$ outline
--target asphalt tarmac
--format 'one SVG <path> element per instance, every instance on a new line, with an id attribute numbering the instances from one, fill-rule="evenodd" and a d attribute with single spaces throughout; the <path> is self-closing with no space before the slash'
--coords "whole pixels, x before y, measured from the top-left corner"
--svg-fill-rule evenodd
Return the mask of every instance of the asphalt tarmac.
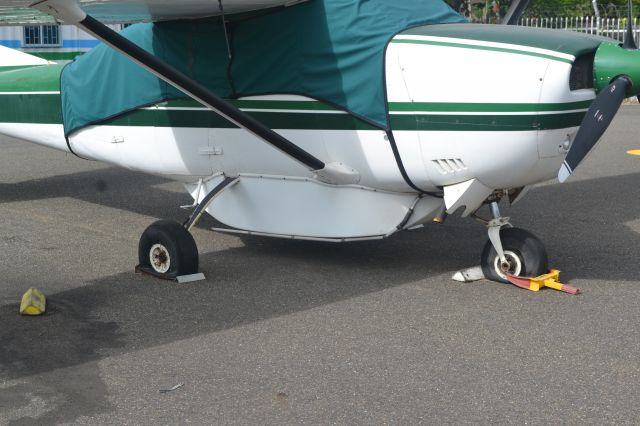
<path id="1" fill-rule="evenodd" d="M 201 268 L 208 280 L 183 285 L 134 274 L 139 235 L 156 218 L 185 219 L 179 205 L 191 202 L 179 185 L 157 177 L 137 174 L 6 138 L 0 140 L 0 424 L 16 425 L 313 424 L 369 425 L 400 424 L 638 424 L 640 417 L 640 159 L 624 152 L 640 146 L 640 106 L 624 107 L 600 144 L 567 184 L 546 184 L 533 189 L 520 204 L 503 208 L 515 225 L 532 231 L 546 243 L 551 265 L 563 271 L 562 280 L 583 290 L 577 297 L 550 290 L 536 293 L 488 281 L 462 285 L 449 279 L 456 270 L 478 264 L 487 231 L 471 220 L 452 217 L 446 224 L 397 234 L 387 240 L 340 245 L 216 234 L 207 230 L 214 222 L 204 219 L 193 232 L 201 253 Z M 44 317 L 19 316 L 18 299 L 31 286 L 48 295 L 49 309 Z M 159 391 L 184 384 L 171 392 Z"/>

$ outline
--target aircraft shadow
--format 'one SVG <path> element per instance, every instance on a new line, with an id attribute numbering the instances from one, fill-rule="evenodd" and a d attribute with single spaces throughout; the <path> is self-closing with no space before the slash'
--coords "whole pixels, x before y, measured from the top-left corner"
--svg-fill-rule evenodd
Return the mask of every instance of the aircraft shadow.
<path id="1" fill-rule="evenodd" d="M 163 217 L 186 217 L 187 213 L 178 206 L 188 204 L 193 201 L 186 191 L 182 194 L 157 188 L 155 186 L 171 182 L 165 178 L 134 172 L 114 167 L 96 170 L 56 176 L 43 179 L 37 179 L 7 184 L 0 184 L 0 203 L 6 203 L 64 197 L 69 197 L 92 203 L 139 214 L 151 216 L 164 215 Z"/>

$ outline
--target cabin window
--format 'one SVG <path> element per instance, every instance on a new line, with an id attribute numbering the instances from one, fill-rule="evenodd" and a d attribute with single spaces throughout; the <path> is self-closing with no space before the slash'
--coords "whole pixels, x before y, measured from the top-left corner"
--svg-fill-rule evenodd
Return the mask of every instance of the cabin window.
<path id="1" fill-rule="evenodd" d="M 24 26 L 24 47 L 35 46 L 59 46 L 60 44 L 59 26 L 55 25 L 43 25 L 39 26 Z"/>

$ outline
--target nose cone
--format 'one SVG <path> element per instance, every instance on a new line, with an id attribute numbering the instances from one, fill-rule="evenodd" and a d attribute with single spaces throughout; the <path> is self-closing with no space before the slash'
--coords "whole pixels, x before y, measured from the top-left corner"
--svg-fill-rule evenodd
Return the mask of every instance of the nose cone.
<path id="1" fill-rule="evenodd" d="M 615 43 L 605 42 L 598 47 L 595 55 L 594 64 L 594 87 L 598 93 L 618 77 L 623 76 L 627 77 L 632 84 L 628 86 L 627 93 L 628 97 L 640 94 L 640 50 L 628 50 Z"/>

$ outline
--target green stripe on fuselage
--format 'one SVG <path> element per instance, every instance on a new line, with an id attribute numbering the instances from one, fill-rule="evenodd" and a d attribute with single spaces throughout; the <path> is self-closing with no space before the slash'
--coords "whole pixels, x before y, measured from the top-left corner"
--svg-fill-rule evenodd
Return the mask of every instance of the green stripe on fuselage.
<path id="1" fill-rule="evenodd" d="M 575 57 L 594 52 L 603 41 L 611 41 L 611 39 L 569 31 L 564 31 L 515 26 L 495 25 L 443 24 L 445 25 L 431 25 L 418 27 L 402 32 L 401 35 L 414 36 L 425 36 L 461 39 L 526 46 L 535 48 L 548 50 L 571 55 Z"/>
<path id="2" fill-rule="evenodd" d="M 588 109 L 592 100 L 585 101 L 560 103 L 448 103 L 440 102 L 436 103 L 428 102 L 389 102 L 389 109 L 391 114 L 398 112 L 457 112 L 482 113 L 553 112 L 563 112 L 575 110 Z M 330 105 L 317 101 L 266 100 L 231 100 L 230 103 L 239 108 L 246 109 L 313 111 L 334 111 L 338 114 L 338 110 Z M 157 106 L 161 108 L 192 108 L 206 110 L 206 108 L 196 101 L 189 99 L 167 101 Z"/>
<path id="3" fill-rule="evenodd" d="M 560 129 L 579 126 L 586 112 L 567 113 L 536 115 L 430 115 L 426 114 L 406 115 L 391 115 L 391 125 L 394 130 L 439 131 L 530 131 Z"/>
<path id="4" fill-rule="evenodd" d="M 392 129 L 398 131 L 523 131 L 557 129 L 578 126 L 591 101 L 558 104 L 475 104 L 453 103 L 390 103 Z M 307 101 L 243 100 L 231 102 L 238 107 L 251 110 L 249 114 L 273 129 L 320 130 L 374 130 L 378 129 L 365 122 L 321 102 Z M 156 107 L 140 109 L 97 124 L 117 126 L 143 126 L 189 128 L 235 128 L 236 126 L 212 111 L 205 109 L 193 100 L 178 100 L 163 103 Z M 0 122 L 58 124 L 62 123 L 59 94 L 17 94 L 0 94 Z M 544 115 L 536 112 L 550 112 Z M 518 115 L 502 113 L 519 113 Z"/>
<path id="5" fill-rule="evenodd" d="M 216 113 L 208 110 L 179 110 L 147 109 L 133 112 L 124 116 L 101 122 L 103 125 L 124 126 L 183 127 L 190 128 L 237 128 L 237 126 Z M 270 128 L 277 129 L 322 130 L 376 130 L 377 128 L 348 114 L 305 113 L 285 112 L 258 112 L 252 111 L 247 113 L 257 119 Z"/>
<path id="6" fill-rule="evenodd" d="M 56 94 L 44 94 L 40 95 L 24 94 L 13 94 L 9 95 L 0 95 L 0 123 L 23 123 L 46 124 L 62 124 L 62 118 L 60 96 Z"/>
<path id="7" fill-rule="evenodd" d="M 564 103 L 439 103 L 417 102 L 389 102 L 389 108 L 391 113 L 396 112 L 448 112 L 491 113 L 503 113 L 563 112 L 577 110 L 588 109 L 593 100 Z"/>
<path id="8" fill-rule="evenodd" d="M 230 100 L 231 103 L 238 108 L 247 109 L 253 109 L 280 110 L 284 109 L 289 110 L 318 111 L 339 111 L 330 105 L 317 101 L 276 100 L 260 100 L 252 99 L 250 100 Z M 182 99 L 178 100 L 174 100 L 158 104 L 159 107 L 176 108 L 199 108 L 204 109 L 205 107 L 196 101 L 189 99 Z"/>
<path id="9" fill-rule="evenodd" d="M 465 104 L 443 103 L 390 103 L 392 130 L 449 131 L 524 131 L 558 129 L 579 126 L 591 101 L 557 104 Z M 376 128 L 346 113 L 280 112 L 252 112 L 250 114 L 271 128 L 277 129 L 318 130 L 376 130 Z M 205 109 L 191 110 L 156 110 L 151 108 L 109 121 L 102 124 L 168 127 L 236 128 L 236 126 L 214 113 Z M 267 108 L 284 110 L 301 109 L 294 104 L 307 104 L 305 110 L 327 110 L 326 105 L 318 102 L 298 101 L 237 101 L 233 103 L 242 108 Z M 194 101 L 183 101 L 181 107 L 199 107 Z M 408 111 L 427 111 L 453 114 L 431 114 L 423 112 L 405 113 Z M 494 114 L 500 112 L 524 112 L 518 115 Z M 456 113 L 475 112 L 483 115 L 461 115 Z M 171 108 L 177 105 L 172 102 L 165 106 Z M 555 113 L 535 114 L 539 112 L 555 111 Z"/>
<path id="10" fill-rule="evenodd" d="M 534 52 L 507 48 L 477 45 L 430 40 L 410 39 L 394 39 L 391 43 L 408 44 L 415 44 L 439 46 L 448 47 L 468 49 L 498 52 L 530 56 L 538 57 L 551 60 L 572 64 L 573 60 L 545 54 Z"/>

